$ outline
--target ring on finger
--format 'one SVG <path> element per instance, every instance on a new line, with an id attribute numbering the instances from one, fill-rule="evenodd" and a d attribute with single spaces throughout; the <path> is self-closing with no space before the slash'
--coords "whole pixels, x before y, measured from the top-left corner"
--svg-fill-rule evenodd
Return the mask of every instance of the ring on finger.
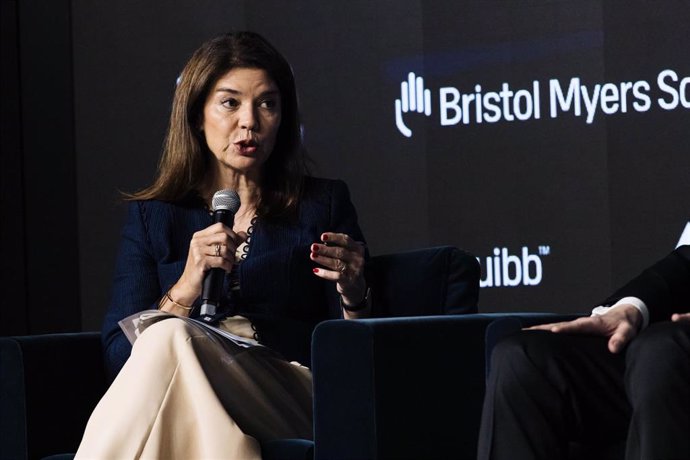
<path id="1" fill-rule="evenodd" d="M 221 253 L 221 247 L 220 243 L 216 243 L 215 246 L 215 255 L 216 257 L 220 257 Z"/>
<path id="2" fill-rule="evenodd" d="M 338 271 L 342 274 L 344 274 L 347 268 L 347 264 L 341 261 L 340 264 L 342 265 L 340 269 Z"/>

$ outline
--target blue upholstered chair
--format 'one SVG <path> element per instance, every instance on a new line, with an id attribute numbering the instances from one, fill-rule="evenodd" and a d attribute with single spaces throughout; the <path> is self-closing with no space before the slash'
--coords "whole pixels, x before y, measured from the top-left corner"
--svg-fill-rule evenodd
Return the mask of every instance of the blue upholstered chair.
<path id="1" fill-rule="evenodd" d="M 478 261 L 470 254 L 449 245 L 373 257 L 368 275 L 372 285 L 374 318 L 354 321 L 332 320 L 319 324 L 312 336 L 312 367 L 314 379 L 314 415 L 315 441 L 297 440 L 276 440 L 262 445 L 264 459 L 413 458 L 470 458 L 474 456 L 485 376 L 484 345 L 486 327 L 495 319 L 494 315 L 476 315 L 480 273 Z M 106 388 L 99 334 L 94 332 L 0 338 L 0 458 L 37 459 L 75 451 L 90 413 Z"/>

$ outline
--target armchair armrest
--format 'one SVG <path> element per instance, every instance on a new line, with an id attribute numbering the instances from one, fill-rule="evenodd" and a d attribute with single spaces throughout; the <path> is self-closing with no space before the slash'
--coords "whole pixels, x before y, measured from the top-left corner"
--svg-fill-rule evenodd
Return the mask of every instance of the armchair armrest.
<path id="1" fill-rule="evenodd" d="M 388 318 L 350 321 L 334 320 L 323 322 L 314 331 L 312 356 L 314 395 L 315 459 L 448 458 L 473 458 L 476 454 L 476 444 L 485 383 L 484 339 L 486 327 L 494 320 L 495 315 L 470 315 Z"/>
<path id="2" fill-rule="evenodd" d="M 38 458 L 58 453 L 76 451 L 89 415 L 104 392 L 106 384 L 101 351 L 100 334 L 96 332 L 57 334 L 0 338 L 0 428 L 3 438 L 0 444 L 0 458 L 11 458 L 15 459 Z"/>
<path id="3" fill-rule="evenodd" d="M 315 460 L 364 459 L 475 458 L 488 363 L 484 344 L 497 340 L 504 333 L 511 333 L 523 326 L 552 321 L 571 319 L 576 315 L 557 315 L 549 313 L 490 313 L 478 314 L 325 321 L 315 328 L 312 344 L 312 364 L 314 399 Z"/>

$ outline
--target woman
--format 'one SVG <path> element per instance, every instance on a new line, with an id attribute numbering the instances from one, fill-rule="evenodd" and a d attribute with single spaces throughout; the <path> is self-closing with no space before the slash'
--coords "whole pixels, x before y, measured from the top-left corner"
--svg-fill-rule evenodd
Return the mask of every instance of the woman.
<path id="1" fill-rule="evenodd" d="M 289 360 L 309 363 L 310 333 L 318 322 L 330 318 L 354 318 L 368 315 L 369 297 L 364 276 L 366 250 L 347 188 L 343 182 L 308 177 L 301 141 L 296 91 L 290 66 L 274 47 L 256 33 L 242 32 L 218 36 L 199 47 L 183 70 L 176 90 L 167 138 L 156 181 L 148 188 L 130 197 L 129 213 L 117 262 L 113 299 L 104 322 L 103 337 L 107 368 L 115 380 L 90 419 L 76 458 L 260 458 L 258 442 L 276 438 L 311 438 L 311 377 L 307 369 Z M 219 326 L 267 346 L 247 349 L 234 346 L 184 318 L 197 313 L 204 276 L 210 268 L 222 268 L 227 274 L 221 308 L 228 316 Z M 131 347 L 117 322 L 152 307 L 178 316 L 149 326 Z M 232 228 L 213 222 L 208 210 L 215 191 L 225 189 L 236 190 L 241 201 Z"/>

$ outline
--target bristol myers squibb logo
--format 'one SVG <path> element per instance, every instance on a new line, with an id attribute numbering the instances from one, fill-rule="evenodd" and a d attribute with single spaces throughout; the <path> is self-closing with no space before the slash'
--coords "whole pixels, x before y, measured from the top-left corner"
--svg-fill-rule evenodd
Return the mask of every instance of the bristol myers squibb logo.
<path id="1" fill-rule="evenodd" d="M 412 131 L 404 124 L 402 114 L 410 112 L 422 113 L 427 116 L 431 116 L 431 90 L 424 88 L 424 81 L 422 77 L 417 77 L 412 71 L 408 75 L 408 80 L 401 83 L 401 98 L 395 100 L 395 117 L 396 125 L 400 132 L 408 138 L 412 136 Z"/>
<path id="2" fill-rule="evenodd" d="M 537 254 L 530 253 L 528 247 L 522 246 L 519 255 L 509 254 L 508 248 L 494 248 L 492 256 L 486 256 L 484 261 L 479 256 L 477 259 L 482 267 L 483 279 L 480 279 L 480 288 L 493 287 L 537 286 L 541 283 L 543 276 L 543 269 L 542 258 L 549 255 L 551 251 L 550 246 L 538 246 Z"/>

